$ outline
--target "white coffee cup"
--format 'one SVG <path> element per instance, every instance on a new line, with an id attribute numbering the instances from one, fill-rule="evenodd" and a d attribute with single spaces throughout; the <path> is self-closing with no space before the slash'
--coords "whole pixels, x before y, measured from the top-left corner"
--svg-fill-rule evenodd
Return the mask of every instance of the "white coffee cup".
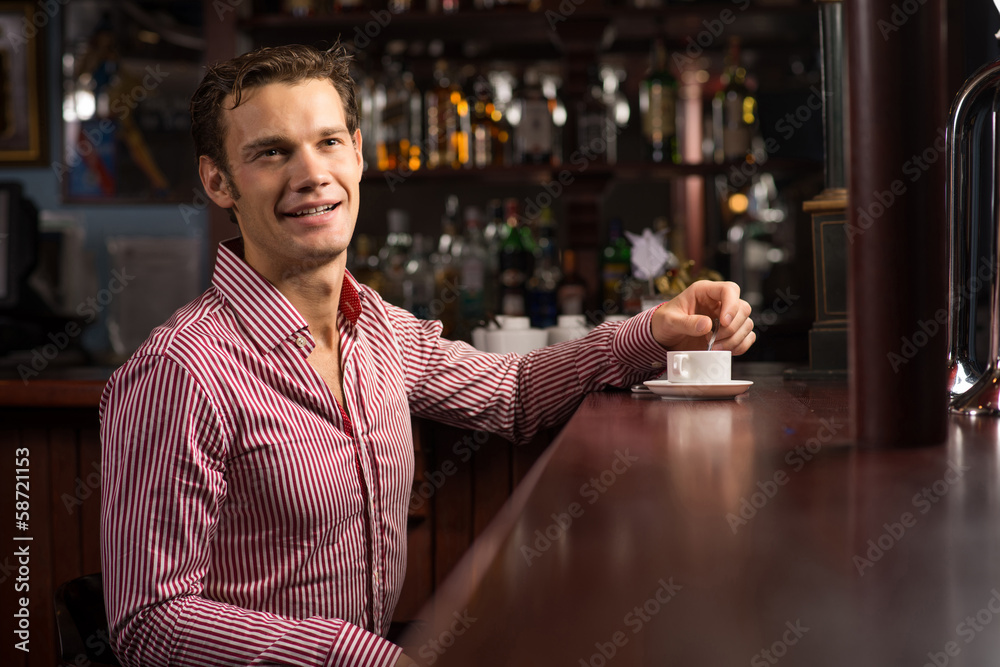
<path id="1" fill-rule="evenodd" d="M 667 380 L 676 383 L 712 384 L 727 383 L 731 381 L 731 351 L 702 351 L 671 351 L 667 353 Z"/>

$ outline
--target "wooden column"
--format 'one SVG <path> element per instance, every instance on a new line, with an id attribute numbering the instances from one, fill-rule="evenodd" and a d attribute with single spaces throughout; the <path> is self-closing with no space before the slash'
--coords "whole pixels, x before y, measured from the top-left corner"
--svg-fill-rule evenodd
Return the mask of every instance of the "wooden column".
<path id="1" fill-rule="evenodd" d="M 856 428 L 855 438 L 862 446 L 885 447 L 942 443 L 946 434 L 946 327 L 939 318 L 947 309 L 947 227 L 945 217 L 945 131 L 949 98 L 945 81 L 947 58 L 945 0 L 905 3 L 894 0 L 857 0 L 845 3 L 849 92 L 849 185 L 848 226 L 850 335 L 849 340 L 850 404 Z"/>

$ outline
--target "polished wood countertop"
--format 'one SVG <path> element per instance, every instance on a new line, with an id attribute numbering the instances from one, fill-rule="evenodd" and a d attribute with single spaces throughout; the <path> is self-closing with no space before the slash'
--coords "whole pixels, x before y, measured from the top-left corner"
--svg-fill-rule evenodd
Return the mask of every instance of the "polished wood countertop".
<path id="1" fill-rule="evenodd" d="M 805 666 L 994 665 L 1000 650 L 1000 420 L 950 417 L 947 444 L 935 447 L 867 451 L 851 443 L 846 381 L 786 380 L 773 369 L 735 366 L 734 377 L 754 380 L 751 391 L 733 400 L 677 401 L 612 392 L 590 395 L 436 595 L 402 643 L 421 665 L 801 665 Z"/>
<path id="2" fill-rule="evenodd" d="M 5 369 L 0 372 L 0 409 L 10 407 L 53 408 L 98 408 L 103 389 L 114 369 L 102 367 L 69 367 L 63 368 L 44 369 L 36 374 L 22 378 L 15 369 Z"/>

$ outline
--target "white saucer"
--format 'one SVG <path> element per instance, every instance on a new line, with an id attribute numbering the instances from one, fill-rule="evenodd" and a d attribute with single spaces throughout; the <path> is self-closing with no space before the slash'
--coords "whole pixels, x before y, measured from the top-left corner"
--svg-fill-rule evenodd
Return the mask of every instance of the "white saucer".
<path id="1" fill-rule="evenodd" d="M 735 380 L 727 382 L 702 384 L 698 383 L 677 383 L 664 380 L 651 380 L 644 383 L 651 391 L 665 398 L 697 400 L 732 398 L 747 391 L 754 382 L 745 380 Z"/>

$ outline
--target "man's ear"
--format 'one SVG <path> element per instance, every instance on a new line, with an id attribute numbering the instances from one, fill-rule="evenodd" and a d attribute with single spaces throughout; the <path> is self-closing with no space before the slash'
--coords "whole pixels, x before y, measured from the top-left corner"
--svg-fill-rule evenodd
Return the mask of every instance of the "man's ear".
<path id="1" fill-rule="evenodd" d="M 352 138 L 357 160 L 360 168 L 363 172 L 364 166 L 364 161 L 362 149 L 362 135 L 360 129 L 356 129 Z"/>
<path id="2" fill-rule="evenodd" d="M 235 205 L 235 199 L 230 190 L 228 180 L 223 172 L 209 156 L 201 155 L 199 159 L 199 175 L 206 193 L 216 205 L 224 209 L 230 209 Z"/>

